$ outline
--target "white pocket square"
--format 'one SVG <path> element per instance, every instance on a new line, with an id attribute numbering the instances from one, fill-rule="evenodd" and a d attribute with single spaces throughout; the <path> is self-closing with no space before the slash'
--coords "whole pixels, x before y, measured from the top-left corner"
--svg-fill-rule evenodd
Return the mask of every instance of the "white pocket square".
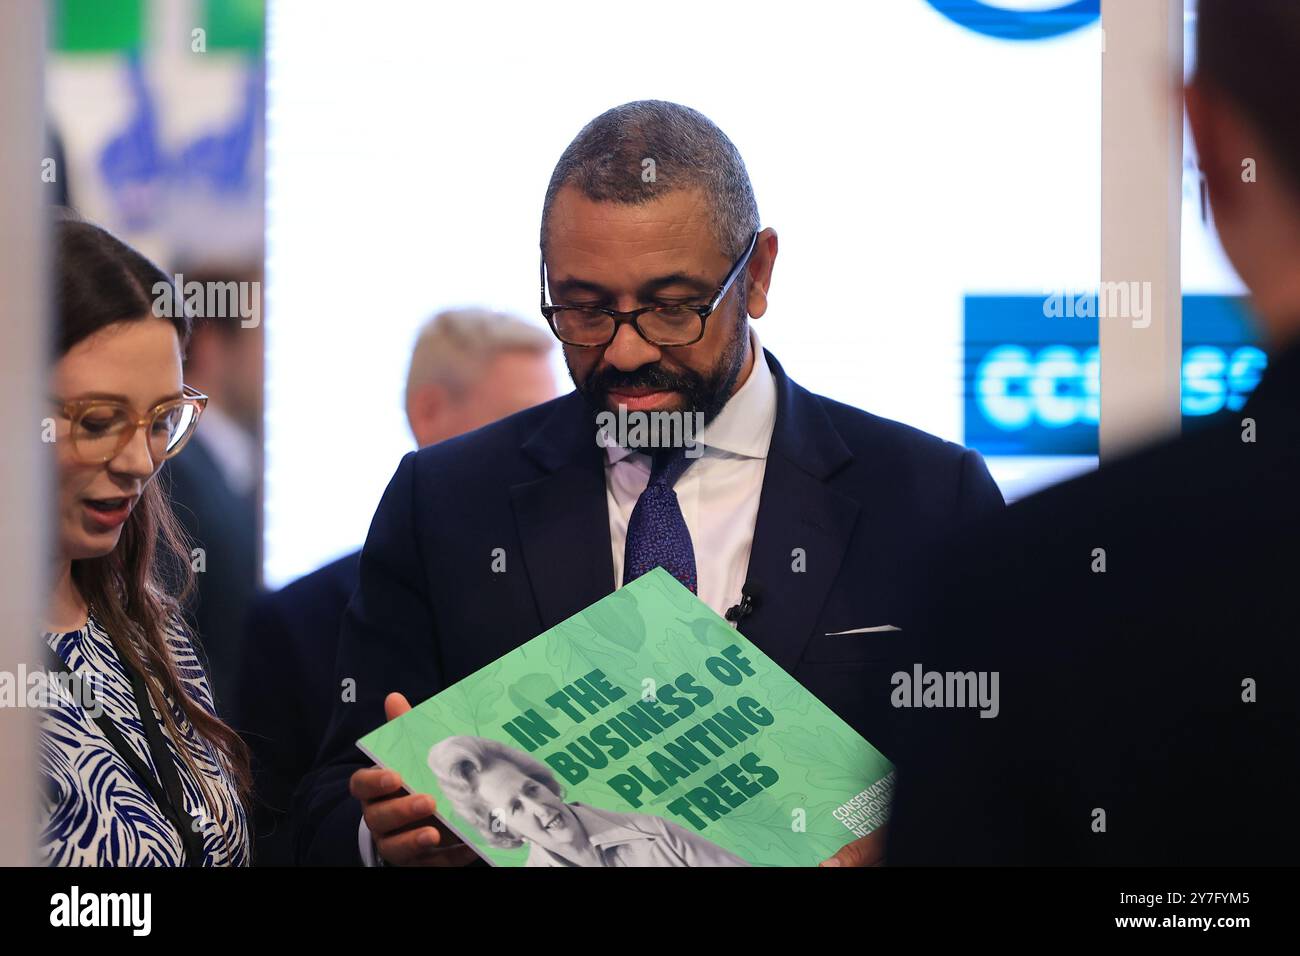
<path id="1" fill-rule="evenodd" d="M 893 625 L 885 625 L 859 628 L 835 632 L 827 632 L 825 636 L 842 636 L 858 634 L 889 632 L 901 632 L 901 628 Z"/>

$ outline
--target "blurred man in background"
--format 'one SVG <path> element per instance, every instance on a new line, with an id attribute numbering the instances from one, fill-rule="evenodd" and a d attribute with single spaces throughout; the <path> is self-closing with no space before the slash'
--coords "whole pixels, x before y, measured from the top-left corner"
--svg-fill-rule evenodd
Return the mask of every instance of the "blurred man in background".
<path id="1" fill-rule="evenodd" d="M 345 692 L 333 682 L 339 625 L 347 603 L 357 585 L 360 554 L 358 550 L 256 601 L 246 630 L 238 706 L 232 721 L 252 749 L 257 802 L 254 814 L 254 863 L 265 865 L 293 863 L 286 813 L 293 791 L 312 764 L 335 700 Z M 552 398 L 557 390 L 550 358 L 554 343 L 547 331 L 508 315 L 473 308 L 440 313 L 420 331 L 411 359 L 405 396 L 407 420 L 418 447 L 425 447 L 472 430 Z"/>
<path id="2" fill-rule="evenodd" d="M 1300 127 L 1294 111 L 1300 95 L 1300 5 L 1291 0 L 1200 0 L 1197 75 L 1186 98 L 1219 235 L 1230 259 L 1250 289 L 1271 365 L 1237 421 L 1187 435 L 1016 505 L 982 534 L 962 539 L 947 555 L 927 594 L 922 666 L 936 673 L 998 672 L 1001 710 L 995 719 L 953 707 L 917 710 L 909 741 L 896 760 L 900 780 L 889 850 L 889 863 L 1215 865 L 1296 864 L 1300 847 L 1293 816 L 1300 799 L 1300 666 L 1294 618 L 1300 536 Z"/>
<path id="3" fill-rule="evenodd" d="M 165 473 L 174 510 L 198 552 L 192 558 L 197 583 L 190 610 L 219 710 L 227 714 L 236 704 L 239 647 L 247 612 L 261 585 L 260 556 L 261 430 L 264 340 L 259 307 L 254 321 L 234 314 L 211 314 L 196 316 L 184 366 L 185 381 L 209 397 L 202 430 L 181 454 L 167 463 Z M 253 270 L 181 269 L 186 288 L 196 281 L 204 289 L 228 289 L 231 283 L 247 283 L 247 290 L 260 290 L 260 273 Z M 206 296 L 203 311 L 228 312 L 225 306 L 209 311 L 206 304 L 235 301 Z"/>

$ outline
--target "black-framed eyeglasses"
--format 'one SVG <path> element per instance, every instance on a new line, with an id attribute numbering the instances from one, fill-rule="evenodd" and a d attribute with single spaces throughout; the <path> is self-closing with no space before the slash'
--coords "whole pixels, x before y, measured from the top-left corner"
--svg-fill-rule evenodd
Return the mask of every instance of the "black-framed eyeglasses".
<path id="1" fill-rule="evenodd" d="M 707 319 L 720 305 L 753 254 L 758 235 L 755 231 L 745 252 L 736 261 L 715 293 L 706 305 L 655 305 L 628 311 L 621 311 L 598 307 L 581 307 L 547 304 L 547 271 L 544 256 L 541 262 L 541 310 L 554 334 L 564 344 L 585 348 L 604 347 L 613 341 L 621 324 L 629 323 L 644 340 L 657 347 L 678 347 L 691 345 L 703 338 Z"/>

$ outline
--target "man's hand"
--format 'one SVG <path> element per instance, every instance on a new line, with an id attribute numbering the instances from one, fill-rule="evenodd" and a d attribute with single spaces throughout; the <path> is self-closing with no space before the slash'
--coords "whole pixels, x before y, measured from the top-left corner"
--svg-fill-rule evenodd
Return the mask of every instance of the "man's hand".
<path id="1" fill-rule="evenodd" d="M 837 866 L 856 867 L 884 866 L 885 837 L 886 827 L 881 826 L 866 836 L 853 841 L 843 847 L 833 856 L 819 865 L 823 867 L 833 867 Z"/>
<path id="2" fill-rule="evenodd" d="M 449 832 L 440 831 L 433 816 L 437 805 L 431 796 L 420 794 L 404 794 L 402 780 L 396 772 L 376 767 L 356 771 L 350 779 L 350 793 L 362 803 L 363 816 L 379 854 L 387 863 L 395 865 L 463 866 L 477 859 L 474 851 Z M 403 695 L 394 692 L 385 699 L 386 719 L 392 720 L 410 710 L 411 706 Z"/>

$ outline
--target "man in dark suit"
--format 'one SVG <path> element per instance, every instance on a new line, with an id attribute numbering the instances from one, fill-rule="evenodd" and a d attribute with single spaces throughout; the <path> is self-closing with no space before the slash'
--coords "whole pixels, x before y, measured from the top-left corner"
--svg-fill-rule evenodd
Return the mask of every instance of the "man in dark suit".
<path id="1" fill-rule="evenodd" d="M 238 693 L 239 645 L 246 615 L 260 588 L 257 502 L 254 492 L 231 487 L 210 445 L 198 440 L 197 431 L 193 442 L 165 466 L 165 482 L 177 518 L 195 548 L 202 549 L 193 562 L 197 568 L 196 588 L 190 600 L 190 611 L 208 669 L 216 704 L 224 714 L 236 705 Z"/>
<path id="2" fill-rule="evenodd" d="M 1300 136 L 1293 109 L 1300 96 L 1300 6 L 1283 0 L 1200 0 L 1198 76 L 1188 90 L 1188 106 L 1223 246 L 1249 288 L 1270 352 L 1270 368 L 1237 419 L 1149 449 L 1016 505 L 945 552 L 924 599 L 922 666 L 926 672 L 999 674 L 1000 702 L 995 720 L 955 707 L 910 710 L 889 842 L 890 864 L 1295 864 L 1300 850 L 1293 814 L 1300 803 L 1300 665 L 1294 617 L 1300 535 Z M 1257 163 L 1258 178 L 1242 174 Z"/>
<path id="3" fill-rule="evenodd" d="M 263 335 L 260 321 L 250 326 L 237 317 L 203 316 L 196 318 L 185 358 L 185 380 L 210 397 L 194 440 L 165 467 L 167 486 L 176 516 L 199 553 L 194 558 L 196 587 L 189 608 L 207 666 L 218 711 L 225 715 L 237 706 L 240 645 L 248 609 L 261 588 L 259 511 L 261 459 L 258 437 L 261 416 Z M 190 267 L 182 270 L 188 281 L 204 285 L 259 281 L 255 271 Z"/>
<path id="4" fill-rule="evenodd" d="M 305 862 L 465 863 L 473 855 L 436 828 L 428 795 L 403 795 L 396 773 L 367 766 L 354 741 L 380 723 L 491 662 L 654 566 L 663 566 L 718 612 L 745 606 L 740 631 L 885 753 L 892 751 L 888 697 L 862 693 L 870 675 L 888 671 L 900 635 L 880 628 L 906 627 L 909 609 L 897 600 L 905 557 L 952 525 L 1002 507 L 1002 499 L 977 453 L 805 391 L 759 345 L 748 320 L 764 315 L 778 245 L 775 231 L 763 228 L 739 152 L 715 125 L 692 109 L 653 100 L 614 108 L 588 124 L 563 154 L 553 174 L 542 216 L 543 309 L 563 347 L 576 392 L 476 432 L 405 457 L 379 505 L 361 558 L 361 584 L 345 616 L 337 678 L 355 680 L 356 702 L 337 705 L 317 769 L 298 792 L 299 857 Z M 617 410 L 626 415 L 663 411 L 704 426 L 693 439 L 648 454 L 633 441 L 603 443 L 596 422 Z M 867 862 L 874 847 L 857 841 L 835 857 L 836 864 Z"/>
<path id="5" fill-rule="evenodd" d="M 294 790 L 311 767 L 326 730 L 334 701 L 346 693 L 333 679 L 343 612 L 359 581 L 360 551 L 325 565 L 273 593 L 260 597 L 250 610 L 241 653 L 238 706 L 228 716 L 251 750 L 254 777 L 253 858 L 255 865 L 287 865 L 293 862 L 292 838 L 286 820 Z M 551 363 L 555 340 L 543 330 L 513 316 L 476 307 L 440 312 L 422 327 L 413 348 L 406 383 L 406 417 L 417 447 L 428 447 L 552 398 L 557 393 Z"/>

